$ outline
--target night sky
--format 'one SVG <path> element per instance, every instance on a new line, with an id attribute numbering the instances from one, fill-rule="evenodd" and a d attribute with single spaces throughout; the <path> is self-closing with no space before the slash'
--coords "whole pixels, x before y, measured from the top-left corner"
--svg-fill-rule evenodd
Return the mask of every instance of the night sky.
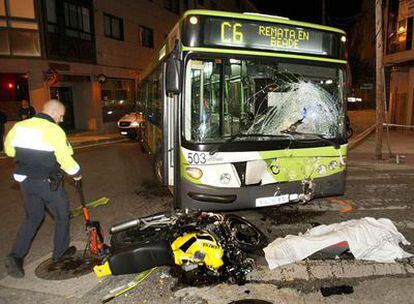
<path id="1" fill-rule="evenodd" d="M 266 14 L 277 15 L 287 17 L 291 19 L 322 24 L 322 0 L 308 0 L 304 1 L 294 0 L 286 0 L 282 1 L 272 0 L 253 0 L 252 2 L 256 5 L 260 12 Z M 338 27 L 345 29 L 351 25 L 355 18 L 361 11 L 361 0 L 348 0 L 344 1 L 332 0 L 326 0 L 326 13 L 327 25 Z"/>

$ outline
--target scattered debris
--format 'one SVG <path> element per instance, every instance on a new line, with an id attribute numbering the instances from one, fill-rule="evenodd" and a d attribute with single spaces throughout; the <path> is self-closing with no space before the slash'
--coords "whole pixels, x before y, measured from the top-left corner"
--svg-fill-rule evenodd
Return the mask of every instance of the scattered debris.
<path id="1" fill-rule="evenodd" d="M 333 295 L 350 294 L 354 292 L 353 286 L 349 285 L 338 285 L 340 286 L 321 287 L 320 290 L 321 292 L 324 297 L 328 297 Z"/>
<path id="2" fill-rule="evenodd" d="M 410 244 L 389 219 L 382 218 L 378 220 L 370 217 L 366 217 L 358 220 L 351 220 L 336 224 L 326 225 L 322 225 L 312 228 L 302 235 L 289 235 L 283 238 L 278 238 L 263 249 L 270 269 L 302 260 L 314 253 L 336 244 L 343 242 L 347 242 L 350 250 L 356 259 L 368 260 L 387 263 L 395 262 L 395 259 L 401 259 L 413 256 L 399 247 L 399 243 L 406 245 Z"/>
<path id="3" fill-rule="evenodd" d="M 160 279 L 164 279 L 172 277 L 170 275 L 163 272 L 162 272 L 160 276 Z"/>
<path id="4" fill-rule="evenodd" d="M 115 298 L 121 295 L 122 295 L 138 286 L 143 281 L 148 278 L 151 273 L 156 270 L 156 268 L 152 268 L 152 269 L 147 270 L 138 274 L 133 280 L 126 284 L 113 289 L 109 291 L 109 293 L 103 297 L 102 302 L 102 303 L 106 303 Z"/>

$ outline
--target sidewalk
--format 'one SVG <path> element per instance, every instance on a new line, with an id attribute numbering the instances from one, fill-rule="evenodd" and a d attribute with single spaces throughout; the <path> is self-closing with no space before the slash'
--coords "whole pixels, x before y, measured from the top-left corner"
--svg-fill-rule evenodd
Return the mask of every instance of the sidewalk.
<path id="1" fill-rule="evenodd" d="M 390 130 L 389 138 L 392 157 L 390 157 L 387 141 L 387 133 L 385 129 L 382 147 L 382 160 L 377 160 L 375 157 L 375 147 L 376 143 L 375 132 L 373 132 L 354 147 L 348 152 L 350 160 L 377 162 L 386 162 L 397 163 L 397 157 L 399 162 L 408 165 L 414 165 L 414 132 L 405 130 Z M 352 138 L 349 141 L 350 145 L 353 140 Z"/>

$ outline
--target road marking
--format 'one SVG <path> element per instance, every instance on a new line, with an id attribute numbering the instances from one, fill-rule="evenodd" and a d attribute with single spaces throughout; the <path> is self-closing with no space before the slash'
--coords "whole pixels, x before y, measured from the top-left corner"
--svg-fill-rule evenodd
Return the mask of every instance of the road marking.
<path id="1" fill-rule="evenodd" d="M 353 207 L 351 203 L 349 201 L 335 198 L 328 198 L 328 201 L 335 204 L 339 204 L 345 206 L 345 207 L 339 210 L 339 212 L 344 213 L 352 212 L 353 211 Z"/>

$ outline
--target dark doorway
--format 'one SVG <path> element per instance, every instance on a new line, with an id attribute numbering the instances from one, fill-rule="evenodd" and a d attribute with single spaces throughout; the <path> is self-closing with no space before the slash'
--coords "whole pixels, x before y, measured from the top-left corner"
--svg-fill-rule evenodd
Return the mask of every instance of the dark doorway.
<path id="1" fill-rule="evenodd" d="M 50 90 L 50 95 L 51 99 L 56 99 L 60 101 L 64 104 L 66 109 L 65 113 L 64 120 L 60 125 L 65 131 L 71 131 L 75 129 L 74 116 L 73 104 L 72 89 L 71 87 L 51 87 Z"/>
<path id="2" fill-rule="evenodd" d="M 17 121 L 20 119 L 18 113 L 19 108 L 21 105 L 21 100 L 24 99 L 30 101 L 29 97 L 28 78 L 27 74 L 0 73 L 0 110 L 5 112 L 9 121 Z"/>

